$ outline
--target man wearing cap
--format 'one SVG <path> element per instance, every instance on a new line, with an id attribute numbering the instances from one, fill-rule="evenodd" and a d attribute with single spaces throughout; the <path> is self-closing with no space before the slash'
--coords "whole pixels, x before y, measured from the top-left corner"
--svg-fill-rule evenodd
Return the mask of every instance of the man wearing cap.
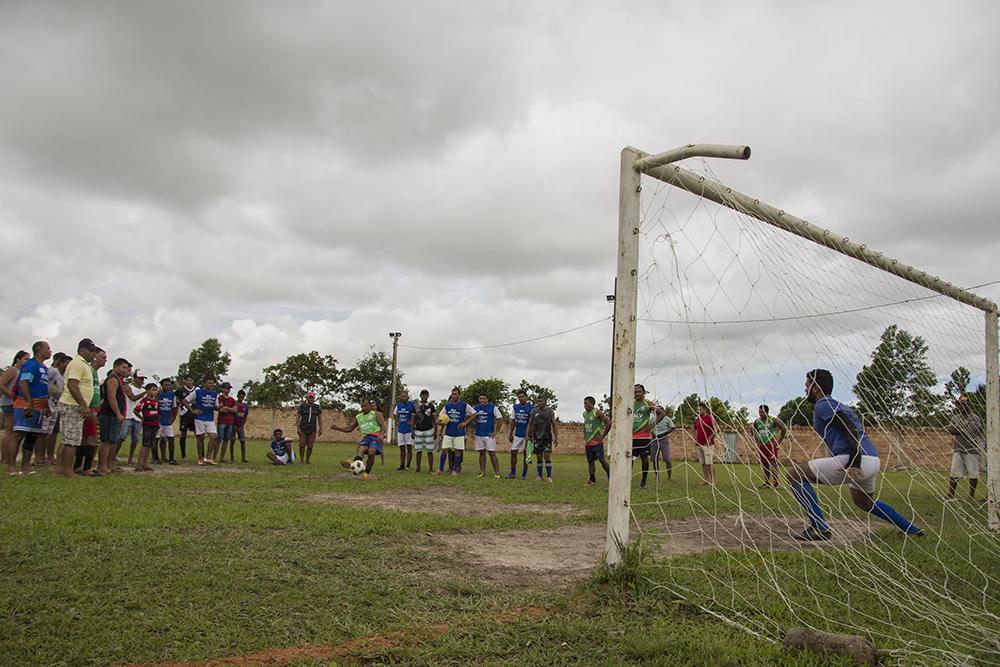
<path id="1" fill-rule="evenodd" d="M 83 445 L 83 423 L 90 415 L 90 404 L 95 390 L 90 364 L 96 353 L 96 346 L 90 338 L 84 338 L 79 342 L 76 355 L 67 366 L 65 376 L 65 389 L 59 401 L 59 420 L 63 443 L 55 473 L 69 479 L 74 479 L 73 464 L 77 449 Z"/>
<path id="2" fill-rule="evenodd" d="M 980 471 L 980 453 L 985 441 L 985 433 L 981 418 L 972 409 L 968 396 L 962 394 L 957 401 L 957 410 L 947 429 L 954 437 L 953 455 L 947 496 L 949 500 L 954 498 L 959 480 L 964 476 L 969 477 L 969 497 L 974 500 Z"/>
<path id="3" fill-rule="evenodd" d="M 309 465 L 314 444 L 318 435 L 322 435 L 322 409 L 315 401 L 316 393 L 308 390 L 305 401 L 298 408 L 298 428 L 300 456 L 300 462 Z"/>
<path id="4" fill-rule="evenodd" d="M 220 444 L 220 452 L 217 460 L 221 463 L 225 461 L 226 448 L 228 442 L 230 455 L 230 462 L 234 462 L 234 420 L 237 407 L 237 400 L 230 395 L 232 385 L 228 381 L 222 383 L 221 388 L 222 392 L 218 398 L 217 436 Z"/>

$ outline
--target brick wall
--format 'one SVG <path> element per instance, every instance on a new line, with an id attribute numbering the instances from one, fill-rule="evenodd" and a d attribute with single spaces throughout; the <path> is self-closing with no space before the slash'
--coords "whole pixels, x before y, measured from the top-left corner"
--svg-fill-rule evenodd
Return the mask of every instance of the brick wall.
<path id="1" fill-rule="evenodd" d="M 944 429 L 901 429 L 895 432 L 880 431 L 869 434 L 880 454 L 884 468 L 917 466 L 933 470 L 948 470 L 950 466 L 953 438 Z M 293 438 L 296 431 L 296 414 L 294 408 L 280 409 L 257 408 L 252 410 L 246 428 L 247 438 L 270 440 L 274 428 L 281 428 Z M 792 426 L 782 450 L 794 460 L 801 461 L 818 456 L 824 456 L 826 451 L 818 436 L 811 428 Z M 583 427 L 582 423 L 568 422 L 559 425 L 560 441 L 557 453 L 583 453 Z M 695 460 L 693 429 L 675 431 L 671 436 L 671 453 L 675 460 Z M 330 429 L 331 424 L 346 425 L 351 423 L 342 413 L 329 410 L 323 412 L 324 432 L 319 441 L 350 441 L 350 436 Z M 738 458 L 743 462 L 757 462 L 757 456 L 752 431 L 735 432 Z M 724 460 L 725 449 L 720 442 L 716 449 L 717 460 Z M 507 443 L 505 430 L 498 442 L 501 450 Z"/>

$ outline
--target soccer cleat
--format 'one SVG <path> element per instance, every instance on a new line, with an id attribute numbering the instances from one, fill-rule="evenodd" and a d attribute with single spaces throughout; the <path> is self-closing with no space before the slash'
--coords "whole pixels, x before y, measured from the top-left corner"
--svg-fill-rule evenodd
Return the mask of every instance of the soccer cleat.
<path id="1" fill-rule="evenodd" d="M 543 479 L 541 475 L 539 475 L 536 477 L 536 481 L 542 481 L 542 479 Z"/>
<path id="2" fill-rule="evenodd" d="M 478 473 L 476 477 L 478 478 L 482 478 L 484 477 L 484 473 L 480 472 L 482 473 Z"/>
<path id="3" fill-rule="evenodd" d="M 497 472 L 494 476 L 494 479 L 500 480 L 504 478 L 498 473 Z"/>
<path id="4" fill-rule="evenodd" d="M 172 459 L 167 463 L 170 465 L 179 465 L 177 461 L 173 459 Z"/>
<path id="5" fill-rule="evenodd" d="M 340 460 L 340 465 L 345 468 L 350 468 L 352 461 L 344 459 L 346 460 Z"/>
<path id="6" fill-rule="evenodd" d="M 516 477 L 516 473 L 512 472 L 507 475 L 507 479 L 515 479 Z"/>
<path id="7" fill-rule="evenodd" d="M 553 479 L 551 477 L 547 477 L 547 482 L 551 484 L 553 483 Z"/>
<path id="8" fill-rule="evenodd" d="M 362 472 L 361 479 L 364 480 L 369 480 L 369 473 L 365 472 L 363 474 Z"/>
<path id="9" fill-rule="evenodd" d="M 801 533 L 794 535 L 794 539 L 801 541 L 827 541 L 833 538 L 830 530 L 822 531 L 810 526 L 809 526 Z"/>
<path id="10" fill-rule="evenodd" d="M 452 476 L 456 476 L 458 475 L 458 471 L 456 470 L 452 470 L 451 473 Z"/>

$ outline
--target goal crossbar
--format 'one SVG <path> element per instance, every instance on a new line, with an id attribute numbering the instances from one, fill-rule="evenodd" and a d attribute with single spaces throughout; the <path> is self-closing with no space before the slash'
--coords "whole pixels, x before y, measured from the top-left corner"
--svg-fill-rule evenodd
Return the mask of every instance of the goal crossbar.
<path id="1" fill-rule="evenodd" d="M 692 157 L 710 157 L 747 160 L 751 152 L 749 147 L 711 144 L 689 144 L 660 154 L 651 154 L 632 147 L 624 148 L 621 155 L 620 179 L 618 267 L 616 283 L 613 363 L 612 426 L 609 455 L 610 469 L 606 557 L 611 565 L 622 559 L 621 549 L 628 543 L 630 515 L 632 388 L 635 380 L 636 324 L 641 178 L 643 174 L 875 267 L 930 290 L 985 312 L 987 467 L 1000 471 L 1000 360 L 998 356 L 998 306 L 991 301 L 867 247 L 679 166 L 672 163 Z M 988 478 L 989 524 L 995 530 L 1000 530 L 1000 474 Z"/>

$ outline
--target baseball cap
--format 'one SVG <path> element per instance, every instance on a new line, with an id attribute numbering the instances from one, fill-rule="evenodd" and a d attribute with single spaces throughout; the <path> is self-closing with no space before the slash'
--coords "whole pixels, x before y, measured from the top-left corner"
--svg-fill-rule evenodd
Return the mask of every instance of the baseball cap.
<path id="1" fill-rule="evenodd" d="M 308 391 L 306 395 L 306 397 L 311 397 L 315 398 L 316 397 L 316 393 L 313 391 Z"/>

